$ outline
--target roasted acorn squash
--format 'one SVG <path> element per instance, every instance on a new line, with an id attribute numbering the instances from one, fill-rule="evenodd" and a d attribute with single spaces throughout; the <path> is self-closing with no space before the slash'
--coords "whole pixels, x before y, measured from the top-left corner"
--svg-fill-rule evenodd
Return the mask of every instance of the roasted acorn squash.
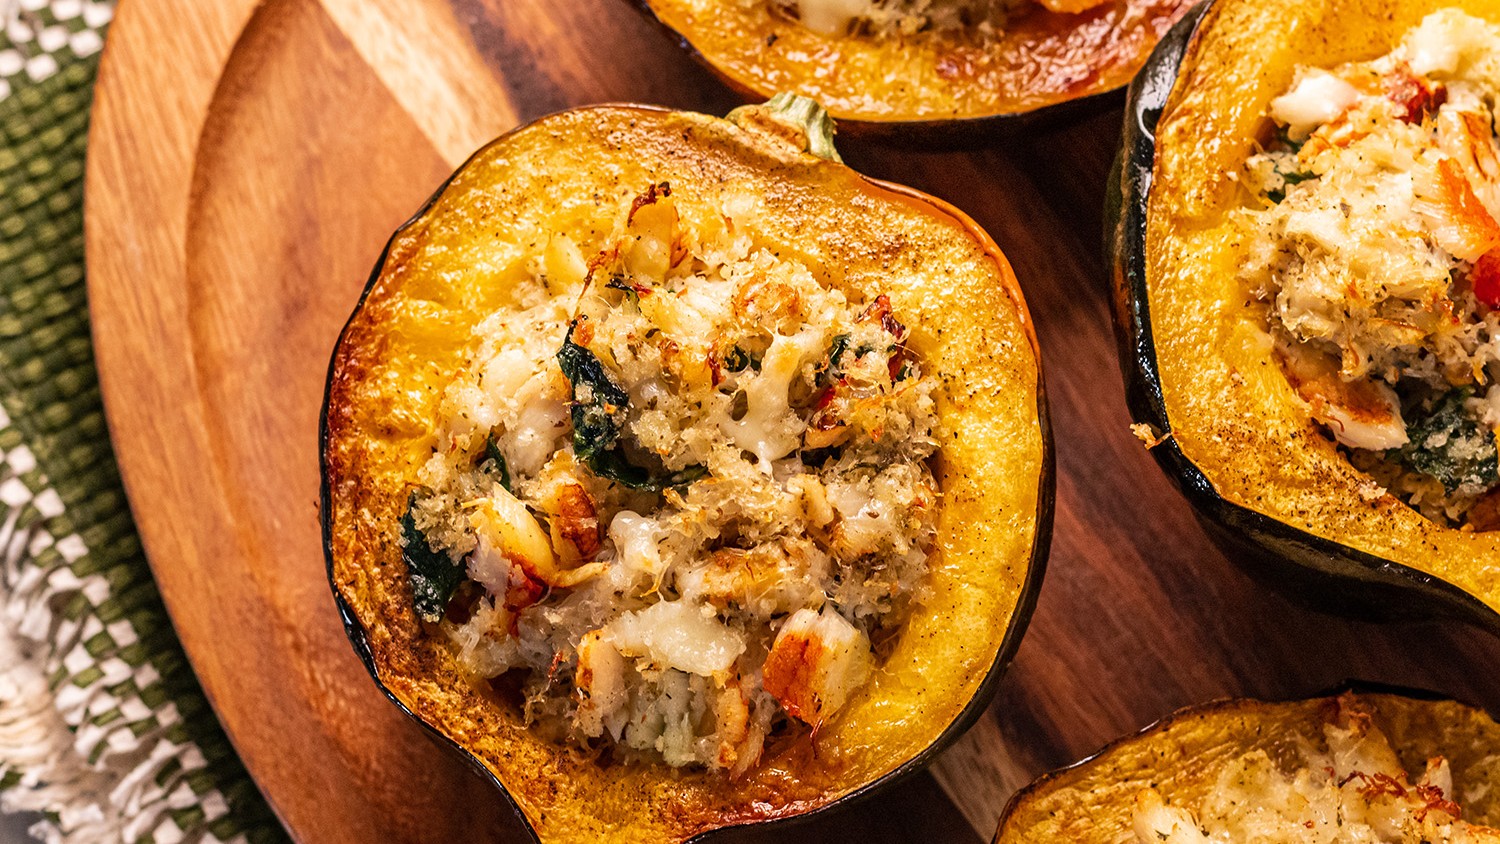
<path id="1" fill-rule="evenodd" d="M 820 100 L 846 130 L 910 136 L 915 129 L 926 136 L 968 138 L 1042 110 L 1117 90 L 1129 82 L 1163 32 L 1192 5 L 1191 0 L 1104 0 L 1100 3 L 1028 2 L 1011 13 L 1001 32 L 982 46 L 963 39 L 931 37 L 929 33 L 877 39 L 855 34 L 830 36 L 809 29 L 765 3 L 734 0 L 633 0 L 675 35 L 699 59 L 735 89 L 756 100 L 785 89 Z M 1090 6 L 1077 14 L 1048 9 Z"/>
<path id="2" fill-rule="evenodd" d="M 1151 787 L 1170 805 L 1194 804 L 1215 788 L 1215 767 L 1258 749 L 1283 765 L 1301 741 L 1321 751 L 1324 727 L 1341 707 L 1355 706 L 1368 712 L 1375 727 L 1385 734 L 1406 772 L 1420 775 L 1429 759 L 1441 755 L 1449 761 L 1453 786 L 1448 793 L 1460 802 L 1464 822 L 1493 825 L 1500 821 L 1500 796 L 1490 787 L 1500 767 L 1500 725 L 1484 711 L 1425 693 L 1402 690 L 1372 691 L 1286 702 L 1233 699 L 1186 708 L 1132 736 L 1117 741 L 1090 758 L 1041 777 L 1015 795 L 1003 813 L 995 844 L 1063 841 L 1112 843 L 1137 840 L 1131 829 L 1140 793 Z"/>
<path id="3" fill-rule="evenodd" d="M 635 105 L 600 106 L 554 114 L 506 135 L 476 153 L 390 241 L 332 355 L 322 429 L 323 524 L 330 580 L 351 641 L 379 685 L 394 702 L 456 747 L 496 781 L 539 841 L 681 841 L 709 830 L 807 815 L 918 769 L 974 721 L 1018 643 L 1039 587 L 1051 523 L 1052 459 L 1036 341 L 1017 283 L 1003 255 L 978 225 L 939 199 L 867 178 L 836 162 L 826 115 L 808 100 L 781 97 L 766 106 L 741 108 L 729 120 Z M 941 491 L 929 597 L 908 616 L 877 675 L 820 730 L 793 729 L 773 740 L 760 764 L 740 777 L 641 763 L 604 765 L 529 733 L 514 699 L 468 682 L 442 638 L 423 632 L 402 558 L 401 522 L 418 466 L 431 453 L 435 406 L 482 317 L 507 303 L 513 280 L 527 274 L 527 242 L 538 231 L 565 232 L 586 249 L 603 242 L 598 209 L 664 181 L 677 196 L 720 197 L 748 192 L 765 206 L 766 235 L 845 290 L 882 289 L 910 325 L 910 344 L 944 377 L 937 401 L 940 442 L 933 466 Z"/>
<path id="4" fill-rule="evenodd" d="M 1388 493 L 1371 497 L 1369 478 L 1354 468 L 1320 429 L 1274 359 L 1235 273 L 1244 252 L 1227 220 L 1236 199 L 1235 173 L 1271 132 L 1265 116 L 1270 100 L 1288 88 L 1297 64 L 1326 67 L 1385 54 L 1428 13 L 1449 5 L 1493 21 L 1500 20 L 1500 4 L 1492 2 L 1217 0 L 1180 22 L 1163 40 L 1131 89 L 1109 212 L 1117 334 L 1131 412 L 1156 459 L 1190 498 L 1212 533 L 1249 572 L 1319 607 L 1375 617 L 1457 617 L 1500 630 L 1500 533 L 1465 532 L 1433 523 Z"/>

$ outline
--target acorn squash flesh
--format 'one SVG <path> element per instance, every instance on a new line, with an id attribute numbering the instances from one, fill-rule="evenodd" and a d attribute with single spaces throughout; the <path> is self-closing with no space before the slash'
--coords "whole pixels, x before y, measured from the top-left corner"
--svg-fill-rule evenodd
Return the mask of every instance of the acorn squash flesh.
<path id="1" fill-rule="evenodd" d="M 1493 826 L 1500 821 L 1500 799 L 1487 786 L 1500 771 L 1500 725 L 1483 710 L 1421 692 L 1359 687 L 1353 693 L 1285 702 L 1233 699 L 1186 708 L 1136 734 L 1110 744 L 1094 756 L 1037 779 L 1014 796 L 1002 816 L 995 844 L 1022 844 L 1063 840 L 1082 842 L 1134 842 L 1138 797 L 1153 788 L 1169 806 L 1198 807 L 1218 786 L 1222 768 L 1249 753 L 1262 751 L 1286 773 L 1302 765 L 1302 747 L 1325 752 L 1325 727 L 1337 718 L 1338 707 L 1355 707 L 1368 713 L 1375 728 L 1385 735 L 1404 769 L 1415 783 L 1432 757 L 1445 757 L 1452 773 L 1452 789 L 1445 796 L 1459 802 L 1462 821 Z"/>
<path id="2" fill-rule="evenodd" d="M 1112 185 L 1110 248 L 1114 275 L 1115 322 L 1131 411 L 1157 460 L 1192 500 L 1211 532 L 1248 571 L 1305 602 L 1336 611 L 1375 617 L 1453 617 L 1500 630 L 1500 534 L 1457 530 L 1432 522 L 1388 493 L 1371 496 L 1371 478 L 1353 467 L 1310 414 L 1268 346 L 1264 321 L 1235 277 L 1245 252 L 1228 215 L 1241 201 L 1236 178 L 1246 159 L 1270 138 L 1269 103 L 1289 87 L 1298 66 L 1330 67 L 1387 54 L 1426 14 L 1449 5 L 1494 22 L 1500 19 L 1500 3 L 1372 2 L 1349 0 L 1318 4 L 1216 0 L 1177 26 L 1162 42 L 1130 91 L 1122 150 Z"/>
<path id="3" fill-rule="evenodd" d="M 683 841 L 713 829 L 801 816 L 851 798 L 920 767 L 978 716 L 1023 630 L 1038 589 L 1050 527 L 1053 464 L 1036 343 L 1015 278 L 996 246 L 974 223 L 946 204 L 908 189 L 870 180 L 828 158 L 823 139 L 787 131 L 785 121 L 753 108 L 728 120 L 639 106 L 602 106 L 554 114 L 502 137 L 474 155 L 390 242 L 334 352 L 325 402 L 323 436 L 324 526 L 330 578 L 351 639 L 386 694 L 496 779 L 538 841 Z M 497 309 L 511 307 L 540 235 L 564 232 L 591 255 L 611 232 L 612 209 L 650 185 L 666 182 L 676 195 L 707 201 L 749 196 L 761 206 L 762 238 L 823 273 L 823 282 L 849 291 L 884 291 L 910 330 L 910 348 L 947 376 L 937 400 L 943 437 L 933 463 L 941 494 L 936 547 L 929 564 L 929 597 L 905 620 L 872 680 L 813 735 L 794 725 L 773 737 L 761 762 L 742 776 L 632 762 L 606 764 L 541 738 L 528 728 L 515 698 L 466 677 L 446 643 L 419 620 L 402 555 L 401 524 L 418 466 L 431 452 L 436 401 L 466 355 L 473 326 Z"/>
<path id="4" fill-rule="evenodd" d="M 1193 4 L 1187 0 L 1105 0 L 1079 12 L 1051 11 L 1070 4 L 1021 2 L 992 37 L 982 38 L 972 32 L 941 33 L 925 31 L 911 35 L 878 37 L 859 31 L 833 35 L 811 29 L 767 3 L 714 0 L 633 0 L 682 41 L 699 59 L 734 88 L 755 99 L 784 89 L 820 100 L 846 130 L 892 135 L 920 130 L 923 135 L 961 140 L 976 137 L 984 130 L 1119 89 L 1128 83 L 1161 35 Z"/>

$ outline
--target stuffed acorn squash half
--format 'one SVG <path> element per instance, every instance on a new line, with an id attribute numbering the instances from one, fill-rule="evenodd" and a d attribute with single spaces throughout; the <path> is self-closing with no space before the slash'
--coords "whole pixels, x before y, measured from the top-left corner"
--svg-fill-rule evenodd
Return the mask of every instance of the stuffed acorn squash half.
<path id="1" fill-rule="evenodd" d="M 698 58 L 736 89 L 758 99 L 786 89 L 818 99 L 848 130 L 969 137 L 1041 111 L 1125 87 L 1160 37 L 1192 5 L 1190 0 L 633 0 L 676 35 Z"/>
<path id="2" fill-rule="evenodd" d="M 1379 615 L 1460 617 L 1500 630 L 1500 479 L 1495 436 L 1500 414 L 1500 151 L 1495 132 L 1495 104 L 1500 101 L 1500 3 L 1218 0 L 1170 33 L 1132 90 L 1117 185 L 1120 200 L 1112 239 L 1122 360 L 1137 431 L 1214 527 L 1256 571 L 1324 606 Z"/>
<path id="3" fill-rule="evenodd" d="M 1276 703 L 1240 699 L 1189 708 L 1070 767 L 1043 777 L 1015 795 L 1003 815 L 995 844 L 1066 841 L 1144 844 L 1206 844 L 1210 842 L 1447 842 L 1465 844 L 1500 841 L 1500 794 L 1492 787 L 1500 775 L 1500 725 L 1482 710 L 1420 693 L 1348 692 L 1335 696 Z"/>
<path id="4" fill-rule="evenodd" d="M 797 817 L 850 798 L 921 766 L 972 723 L 1017 644 L 1035 599 L 1050 531 L 1052 460 L 1035 338 L 1015 278 L 995 244 L 966 216 L 923 193 L 865 178 L 838 162 L 826 113 L 808 99 L 781 97 L 722 119 L 639 106 L 599 106 L 551 115 L 501 138 L 477 153 L 391 241 L 333 354 L 323 428 L 324 525 L 330 577 L 354 646 L 389 697 L 468 756 L 499 783 L 538 841 L 681 841 L 717 828 Z"/>

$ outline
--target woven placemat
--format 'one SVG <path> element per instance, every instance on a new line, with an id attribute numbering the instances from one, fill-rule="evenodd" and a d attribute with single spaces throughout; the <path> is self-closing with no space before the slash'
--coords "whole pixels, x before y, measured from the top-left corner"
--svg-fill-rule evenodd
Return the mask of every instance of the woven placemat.
<path id="1" fill-rule="evenodd" d="M 0 0 L 0 273 L 0 809 L 44 813 L 33 832 L 48 841 L 280 841 L 286 838 L 225 738 L 179 646 L 152 579 L 126 502 L 105 425 L 90 339 L 84 274 L 82 192 L 89 105 L 102 39 L 114 4 L 97 0 Z"/>

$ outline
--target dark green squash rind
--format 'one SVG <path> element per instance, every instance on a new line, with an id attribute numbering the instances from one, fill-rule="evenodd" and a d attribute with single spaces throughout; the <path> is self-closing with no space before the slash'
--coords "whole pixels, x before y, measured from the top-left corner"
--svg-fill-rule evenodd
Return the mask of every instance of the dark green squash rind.
<path id="1" fill-rule="evenodd" d="M 1158 463 L 1183 491 L 1213 539 L 1235 563 L 1262 582 L 1307 605 L 1345 615 L 1383 620 L 1458 618 L 1500 634 L 1500 615 L 1473 595 L 1444 580 L 1408 566 L 1312 534 L 1224 499 L 1199 467 L 1185 456 L 1170 435 L 1173 426 L 1167 415 L 1156 357 L 1148 295 L 1146 241 L 1147 210 L 1156 159 L 1155 128 L 1213 0 L 1205 0 L 1167 33 L 1128 90 L 1121 150 L 1108 186 L 1106 248 L 1112 273 L 1114 322 L 1128 405 L 1134 422 L 1148 425 L 1156 436 L 1169 435 L 1150 451 Z"/>
<path id="2" fill-rule="evenodd" d="M 982 681 L 963 709 L 932 743 L 897 768 L 833 801 L 798 814 L 746 822 L 705 831 L 691 838 L 687 844 L 706 842 L 721 833 L 749 827 L 769 831 L 791 828 L 831 811 L 856 805 L 921 771 L 971 728 L 988 706 L 1006 669 L 1013 659 L 1034 612 L 1045 571 L 1053 527 L 1056 489 L 1056 459 L 1042 369 L 1038 358 L 1036 377 L 1036 407 L 1043 453 L 1038 482 L 1036 530 L 1023 583 L 1003 639 Z M 319 518 L 326 574 L 347 639 L 377 688 L 390 702 L 498 790 L 532 843 L 541 844 L 541 839 L 522 808 L 500 780 L 474 753 L 411 710 L 382 680 L 363 624 L 338 587 L 335 568 L 329 453 L 329 400 L 337 373 L 340 349 L 380 278 L 395 242 L 410 228 L 419 223 L 458 176 L 490 148 L 552 115 L 545 115 L 513 129 L 486 144 L 467 158 L 387 240 L 332 350 L 319 421 L 319 459 L 320 481 Z M 594 108 L 625 108 L 662 112 L 670 110 L 646 104 L 603 104 Z M 1025 302 L 1017 302 L 1024 314 Z"/>

